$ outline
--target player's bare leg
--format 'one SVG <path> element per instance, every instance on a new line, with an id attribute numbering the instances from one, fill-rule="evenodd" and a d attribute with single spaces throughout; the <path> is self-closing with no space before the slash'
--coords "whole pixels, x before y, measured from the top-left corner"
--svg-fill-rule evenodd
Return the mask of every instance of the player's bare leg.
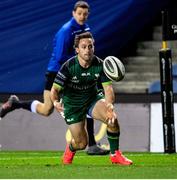
<path id="1" fill-rule="evenodd" d="M 36 105 L 36 112 L 42 115 L 47 116 L 48 116 L 52 113 L 54 108 L 53 109 L 53 104 L 50 97 L 50 91 L 48 90 L 44 90 L 43 95 L 44 101 L 43 103 L 38 101 Z"/>
<path id="2" fill-rule="evenodd" d="M 73 160 L 76 150 L 81 150 L 86 148 L 88 140 L 87 133 L 85 129 L 85 121 L 83 121 L 73 124 L 69 125 L 70 133 L 71 131 L 72 138 L 70 143 L 66 145 L 66 148 L 64 154 L 62 158 L 62 163 L 65 164 L 71 164 Z"/>
<path id="3" fill-rule="evenodd" d="M 21 108 L 25 109 L 34 113 L 36 113 L 40 114 L 44 116 L 48 116 L 52 113 L 54 108 L 53 109 L 53 104 L 50 97 L 50 91 L 45 89 L 43 95 L 44 101 L 43 103 L 37 100 L 33 100 L 21 101 L 19 99 L 16 95 L 11 95 L 6 103 L 3 104 L 0 108 L 0 116 L 1 118 L 5 116 L 8 113 L 16 109 L 20 109 Z"/>
<path id="4" fill-rule="evenodd" d="M 108 139 L 110 146 L 111 156 L 110 154 L 110 159 L 112 163 L 122 165 L 131 165 L 133 162 L 122 155 L 121 151 L 119 149 L 119 142 L 120 130 L 116 114 L 113 109 L 113 106 L 109 104 L 106 103 L 104 99 L 100 99 L 95 105 L 92 111 L 92 115 L 94 119 L 98 119 L 102 121 L 107 124 L 107 133 Z"/>

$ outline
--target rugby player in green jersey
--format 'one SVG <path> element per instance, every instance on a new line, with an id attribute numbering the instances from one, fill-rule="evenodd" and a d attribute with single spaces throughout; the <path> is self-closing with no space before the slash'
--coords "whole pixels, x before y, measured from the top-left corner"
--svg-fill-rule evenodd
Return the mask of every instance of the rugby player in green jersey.
<path id="1" fill-rule="evenodd" d="M 53 84 L 51 91 L 51 98 L 53 103 L 56 110 L 60 112 L 64 111 L 65 120 L 68 125 L 72 135 L 72 139 L 70 143 L 66 147 L 64 155 L 62 160 L 64 164 L 71 164 L 76 151 L 81 150 L 86 148 L 88 141 L 87 133 L 85 128 L 86 118 L 87 114 L 97 120 L 97 119 L 107 124 L 107 135 L 111 153 L 110 158 L 111 162 L 116 164 L 123 165 L 131 165 L 132 161 L 123 156 L 119 148 L 119 137 L 120 133 L 119 126 L 116 113 L 115 113 L 113 104 L 115 100 L 115 97 L 111 81 L 107 78 L 103 71 L 103 67 L 101 59 L 94 55 L 94 40 L 90 32 L 86 32 L 76 36 L 74 44 L 77 55 L 73 57 L 63 64 L 61 68 L 58 72 Z M 104 95 L 99 93 L 97 86 L 97 84 L 100 78 L 104 91 Z M 62 93 L 62 104 L 60 99 Z"/>
<path id="2" fill-rule="evenodd" d="M 53 51 L 47 67 L 46 76 L 45 87 L 43 92 L 43 96 L 44 100 L 43 102 L 36 100 L 20 101 L 16 95 L 11 95 L 7 102 L 0 106 L 0 119 L 4 117 L 8 113 L 16 109 L 22 108 L 27 110 L 31 112 L 40 114 L 44 116 L 48 116 L 52 113 L 54 108 L 50 98 L 50 91 L 55 77 L 58 71 L 63 63 L 70 58 L 75 55 L 75 50 L 73 47 L 74 42 L 74 38 L 76 34 L 80 34 L 84 32 L 90 31 L 90 28 L 86 22 L 89 15 L 90 9 L 89 4 L 85 1 L 79 0 L 74 5 L 72 13 L 73 17 L 60 28 L 57 32 L 54 38 L 53 43 Z M 89 138 L 87 154 L 92 155 L 105 155 L 109 153 L 109 150 L 104 149 L 97 145 L 95 140 L 94 133 L 94 124 L 93 120 L 88 115 L 87 119 L 88 123 L 87 124 L 87 129 Z"/>

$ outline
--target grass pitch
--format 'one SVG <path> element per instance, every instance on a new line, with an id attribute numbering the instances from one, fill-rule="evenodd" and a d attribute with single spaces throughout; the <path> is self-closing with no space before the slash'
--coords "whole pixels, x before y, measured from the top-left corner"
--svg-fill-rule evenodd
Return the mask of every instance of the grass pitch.
<path id="1" fill-rule="evenodd" d="M 109 160 L 109 156 L 89 156 L 84 152 L 77 152 L 72 165 L 62 165 L 60 160 L 63 152 L 12 152 L 5 152 L 1 151 L 0 154 L 0 178 L 3 179 L 31 179 L 29 178 L 36 179 L 71 179 L 69 178 L 76 179 L 133 179 L 161 179 L 159 178 L 168 179 L 177 179 L 177 154 L 171 154 L 149 153 L 124 153 L 127 157 L 133 160 L 134 164 L 128 167 L 124 166 L 112 165 Z"/>

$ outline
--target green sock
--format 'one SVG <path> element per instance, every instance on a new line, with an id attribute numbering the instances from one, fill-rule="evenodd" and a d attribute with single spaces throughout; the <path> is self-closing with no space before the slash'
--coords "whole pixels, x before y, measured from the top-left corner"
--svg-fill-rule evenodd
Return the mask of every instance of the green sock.
<path id="1" fill-rule="evenodd" d="M 119 149 L 119 140 L 120 132 L 115 133 L 107 131 L 107 136 L 110 146 L 110 148 L 111 154 L 115 154 L 115 151 Z"/>
<path id="2" fill-rule="evenodd" d="M 69 144 L 69 148 L 71 152 L 75 152 L 76 151 L 73 147 L 71 143 Z"/>

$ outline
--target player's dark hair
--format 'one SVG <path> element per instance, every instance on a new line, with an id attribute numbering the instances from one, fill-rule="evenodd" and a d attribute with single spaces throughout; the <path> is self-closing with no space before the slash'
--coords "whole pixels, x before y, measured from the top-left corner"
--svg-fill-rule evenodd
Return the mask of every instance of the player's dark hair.
<path id="1" fill-rule="evenodd" d="M 75 36 L 74 44 L 74 48 L 77 48 L 81 39 L 88 38 L 89 38 L 93 39 L 94 42 L 94 38 L 93 37 L 91 33 L 90 32 L 86 32 Z"/>
<path id="2" fill-rule="evenodd" d="M 90 8 L 89 4 L 85 1 L 77 1 L 74 6 L 73 11 L 76 11 L 78 7 L 84 8 L 88 8 L 86 9 L 90 10 Z"/>

